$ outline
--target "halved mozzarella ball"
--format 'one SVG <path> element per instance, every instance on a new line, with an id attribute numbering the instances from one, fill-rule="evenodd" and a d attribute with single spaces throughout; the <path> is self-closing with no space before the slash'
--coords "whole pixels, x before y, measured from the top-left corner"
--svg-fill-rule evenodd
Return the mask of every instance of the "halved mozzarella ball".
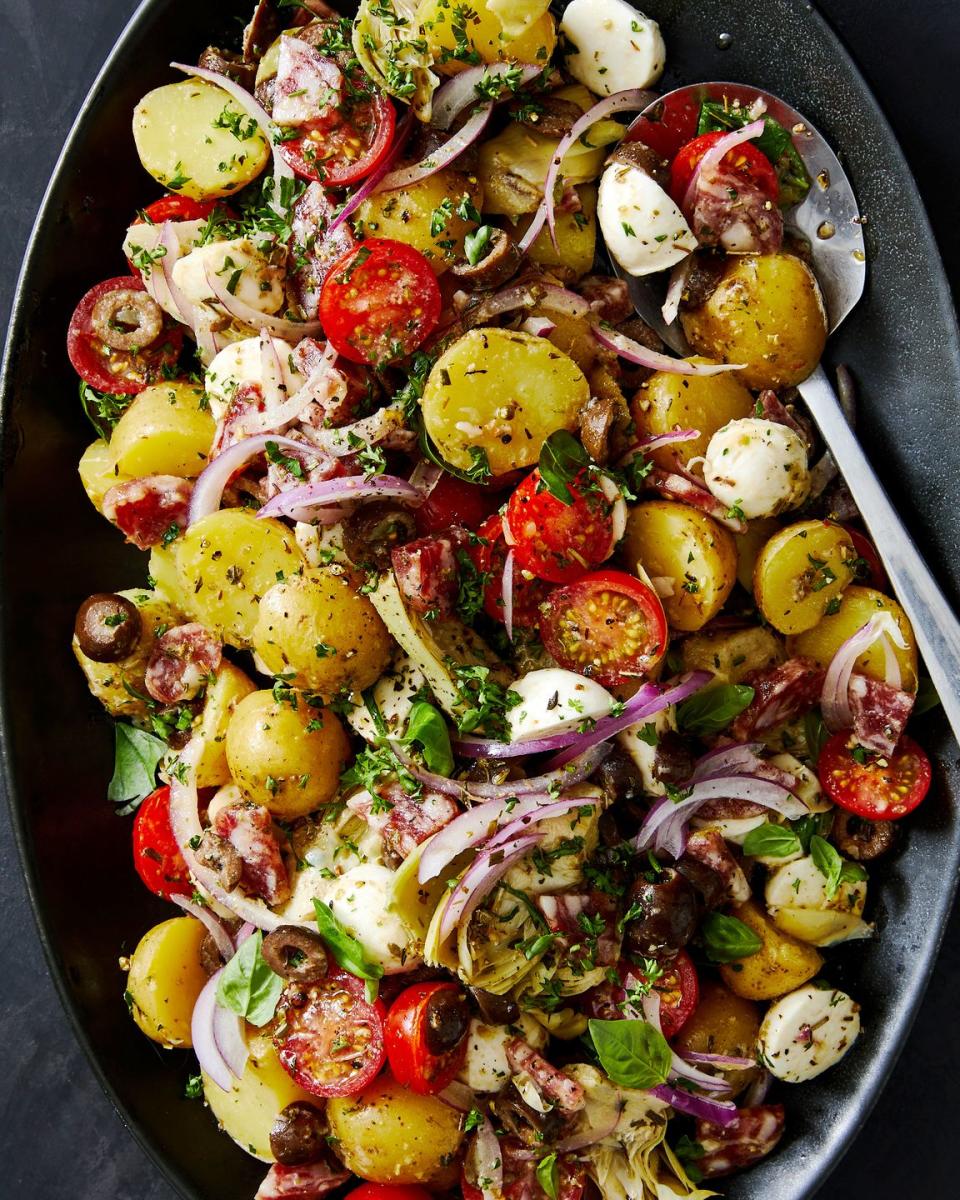
<path id="1" fill-rule="evenodd" d="M 697 241 L 681 211 L 668 194 L 645 172 L 637 167 L 614 162 L 605 169 L 599 188 L 597 215 L 606 244 L 610 252 L 628 274 L 640 276 L 668 269 L 684 258 L 697 247 Z"/>
<path id="2" fill-rule="evenodd" d="M 122 247 L 123 255 L 137 267 L 147 284 L 153 271 L 163 271 L 163 266 L 159 259 L 154 257 L 160 243 L 163 227 L 159 224 L 144 221 L 131 225 L 127 230 Z M 183 255 L 189 255 L 196 245 L 206 224 L 204 220 L 171 222 L 171 228 Z M 182 316 L 172 303 L 165 288 L 157 291 L 158 303 L 175 319 L 182 320 Z"/>
<path id="3" fill-rule="evenodd" d="M 831 909 L 860 916 L 864 907 L 867 889 L 866 880 L 843 881 L 833 896 L 827 896 L 827 879 L 810 855 L 785 864 L 772 872 L 768 879 L 765 890 L 766 905 L 772 913 L 781 906 L 827 910 Z"/>
<path id="4" fill-rule="evenodd" d="M 421 670 L 408 655 L 399 651 L 388 671 L 383 674 L 373 687 L 373 697 L 392 737 L 401 736 L 405 730 L 408 716 L 416 699 L 426 684 L 426 679 Z M 365 704 L 361 704 L 347 715 L 347 720 L 353 730 L 369 742 L 375 742 L 380 735 Z"/>
<path id="5" fill-rule="evenodd" d="M 800 436 L 786 425 L 757 418 L 743 418 L 728 423 L 714 434 L 707 447 L 703 469 L 706 486 L 721 503 L 739 510 L 745 519 L 769 517 L 800 506 L 809 495 L 810 485 L 806 446 Z"/>
<path id="6" fill-rule="evenodd" d="M 586 720 L 597 720 L 608 715 L 613 704 L 613 697 L 605 688 L 579 674 L 560 668 L 547 668 L 529 672 L 510 687 L 510 692 L 520 696 L 520 702 L 509 711 L 511 740 L 541 738 L 575 729 Z"/>
<path id="7" fill-rule="evenodd" d="M 598 95 L 609 95 L 628 88 L 648 88 L 659 79 L 665 64 L 665 46 L 658 24 L 623 0 L 574 0 L 566 6 L 560 28 L 567 40 L 566 66 L 572 76 Z"/>
<path id="8" fill-rule="evenodd" d="M 211 412 L 217 422 L 223 418 L 237 389 L 243 384 L 264 384 L 260 340 L 255 337 L 232 342 L 216 355 L 205 373 L 205 388 L 209 398 Z M 302 374 L 292 365 L 289 344 L 274 337 L 273 344 L 280 362 L 284 385 L 289 395 L 296 393 L 305 382 Z"/>
<path id="9" fill-rule="evenodd" d="M 830 801 L 824 794 L 815 772 L 790 753 L 781 753 L 771 758 L 771 763 L 794 776 L 796 781 L 793 790 L 795 795 L 801 799 L 811 813 L 827 811 L 833 807 Z"/>
<path id="10" fill-rule="evenodd" d="M 510 1080 L 512 1073 L 506 1055 L 506 1043 L 516 1037 L 520 1037 L 535 1049 L 540 1050 L 546 1046 L 548 1039 L 547 1031 L 535 1020 L 527 1014 L 522 1014 L 513 1026 L 487 1024 L 475 1018 L 471 1020 L 467 1036 L 467 1054 L 458 1079 L 473 1091 L 481 1093 L 499 1092 Z"/>
<path id="11" fill-rule="evenodd" d="M 657 740 L 663 734 L 677 729 L 675 706 L 669 706 L 657 713 L 649 720 L 640 722 L 620 732 L 616 737 L 617 744 L 630 755 L 641 776 L 644 792 L 650 795 L 666 795 L 666 787 L 654 774 Z"/>
<path id="12" fill-rule="evenodd" d="M 284 304 L 283 269 L 270 263 L 247 237 L 227 241 L 210 243 L 192 250 L 174 264 L 172 271 L 173 281 L 190 303 L 201 304 L 214 301 L 214 292 L 208 280 L 208 274 L 214 276 L 239 301 L 267 314 L 273 314 Z"/>
<path id="13" fill-rule="evenodd" d="M 859 1005 L 839 989 L 807 984 L 776 1001 L 768 1011 L 761 1025 L 758 1042 L 763 1061 L 774 1076 L 788 1082 L 801 1082 L 814 1078 L 839 1061 L 847 1052 L 860 1033 Z"/>
<path id="14" fill-rule="evenodd" d="M 367 863 L 354 868 L 327 884 L 320 898 L 328 904 L 336 917 L 363 946 L 370 959 L 382 966 L 386 974 L 396 974 L 412 969 L 419 961 L 414 940 L 402 918 L 390 908 L 393 889 L 394 872 L 382 865 Z"/>

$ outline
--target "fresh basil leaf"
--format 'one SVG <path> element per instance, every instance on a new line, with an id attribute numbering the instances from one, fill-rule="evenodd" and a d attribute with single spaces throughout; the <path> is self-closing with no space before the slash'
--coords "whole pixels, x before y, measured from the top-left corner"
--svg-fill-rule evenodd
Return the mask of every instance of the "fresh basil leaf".
<path id="1" fill-rule="evenodd" d="M 745 854 L 751 857 L 786 857 L 802 851 L 800 839 L 789 827 L 769 822 L 765 823 L 753 829 L 747 834 L 742 847 Z"/>
<path id="2" fill-rule="evenodd" d="M 798 204 L 806 195 L 811 185 L 810 176 L 788 130 L 772 117 L 766 116 L 764 120 L 764 131 L 754 143 L 773 165 L 776 171 L 780 191 L 779 204 L 786 208 Z M 728 131 L 740 128 L 752 121 L 746 108 L 730 108 L 721 101 L 707 100 L 702 103 L 698 123 L 698 134 L 717 131 Z"/>
<path id="3" fill-rule="evenodd" d="M 844 860 L 840 872 L 840 883 L 852 883 L 864 881 L 868 879 L 868 874 L 865 868 L 860 864 L 855 862 Z"/>
<path id="4" fill-rule="evenodd" d="M 260 1028 L 273 1018 L 285 981 L 268 966 L 262 955 L 263 932 L 259 930 L 244 941 L 234 956 L 226 965 L 217 987 L 216 1001 L 221 1007 L 233 1012 Z"/>
<path id="5" fill-rule="evenodd" d="M 704 736 L 720 732 L 728 726 L 732 720 L 747 708 L 754 698 L 754 688 L 740 684 L 720 684 L 695 694 L 678 706 L 676 715 L 679 728 L 686 733 Z"/>
<path id="6" fill-rule="evenodd" d="M 819 710 L 815 709 L 804 715 L 804 730 L 808 753 L 812 766 L 816 766 L 823 747 L 831 735 L 824 722 Z"/>
<path id="7" fill-rule="evenodd" d="M 403 741 L 406 744 L 417 743 L 422 747 L 424 760 L 429 770 L 449 778 L 454 770 L 454 760 L 452 752 L 448 727 L 442 715 L 432 704 L 422 701 L 416 701 L 411 708 Z"/>
<path id="8" fill-rule="evenodd" d="M 572 504 L 575 498 L 568 485 L 591 461 L 586 451 L 577 439 L 565 430 L 558 430 L 551 434 L 543 444 L 539 458 L 539 469 L 541 478 L 549 493 L 567 505 Z"/>
<path id="9" fill-rule="evenodd" d="M 378 737 L 387 738 L 389 734 L 389 729 L 384 719 L 375 695 L 373 687 L 364 690 L 361 694 L 365 706 L 370 716 Z"/>
<path id="10" fill-rule="evenodd" d="M 558 1200 L 559 1184 L 559 1171 L 556 1152 L 541 1159 L 537 1166 L 535 1172 L 537 1181 L 550 1200 Z"/>
<path id="11" fill-rule="evenodd" d="M 822 837 L 814 834 L 810 842 L 810 854 L 815 864 L 826 880 L 825 893 L 830 900 L 835 897 L 842 883 L 847 882 L 851 883 L 864 880 L 868 877 L 865 869 L 857 863 L 845 861 L 834 847 Z"/>
<path id="12" fill-rule="evenodd" d="M 588 1030 L 601 1067 L 613 1083 L 627 1087 L 644 1089 L 656 1086 L 666 1081 L 671 1065 L 671 1051 L 663 1035 L 646 1022 L 637 1020 L 603 1020 L 591 1019 L 588 1023 Z"/>
<path id="13" fill-rule="evenodd" d="M 314 906 L 316 923 L 319 933 L 337 964 L 349 973 L 375 986 L 384 973 L 381 965 L 368 960 L 362 944 L 348 932 L 325 902 L 315 899 Z M 372 992 L 375 999 L 376 987 L 367 987 L 368 999 Z"/>
<path id="14" fill-rule="evenodd" d="M 941 704 L 940 698 L 929 676 L 921 675 L 911 716 L 916 717 L 935 708 Z"/>
<path id="15" fill-rule="evenodd" d="M 117 810 L 118 815 L 127 815 L 135 811 L 143 800 L 155 790 L 157 768 L 168 747 L 166 742 L 150 733 L 119 721 L 115 726 L 115 763 L 107 794 L 110 801 L 120 806 Z"/>
<path id="16" fill-rule="evenodd" d="M 758 935 L 740 920 L 734 917 L 711 911 L 704 919 L 701 930 L 708 956 L 713 962 L 728 963 L 754 955 L 760 950 L 762 943 Z"/>
<path id="17" fill-rule="evenodd" d="M 465 255 L 470 265 L 476 265 L 487 255 L 494 232 L 493 226 L 481 225 L 475 232 L 467 233 L 464 239 L 464 245 Z"/>
<path id="18" fill-rule="evenodd" d="M 791 827 L 798 837 L 804 854 L 809 854 L 811 841 L 814 835 L 826 835 L 830 831 L 832 824 L 832 813 L 828 812 L 814 813 L 790 822 Z"/>

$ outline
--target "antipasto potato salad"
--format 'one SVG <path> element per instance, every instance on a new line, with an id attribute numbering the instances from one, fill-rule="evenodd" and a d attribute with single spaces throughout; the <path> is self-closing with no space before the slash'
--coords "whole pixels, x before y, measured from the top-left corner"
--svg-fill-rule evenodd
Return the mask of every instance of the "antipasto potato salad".
<path id="1" fill-rule="evenodd" d="M 356 1200 L 422 1200 L 459 1191 L 469 1200 L 668 1200 L 709 1196 L 714 1181 L 770 1153 L 783 1135 L 787 1089 L 837 1064 L 860 1035 L 859 1003 L 829 982 L 845 941 L 871 937 L 869 870 L 930 787 L 930 761 L 903 728 L 921 707 L 916 641 L 846 490 L 792 390 L 820 360 L 827 320 L 806 247 L 785 232 L 785 217 L 811 185 L 793 137 L 755 103 L 651 104 L 666 52 L 656 23 L 621 0 L 572 0 L 559 24 L 543 0 L 364 0 L 352 21 L 316 1 L 260 2 L 237 50 L 209 48 L 137 104 L 132 131 L 151 186 L 71 320 L 67 345 L 97 437 L 79 463 L 88 498 L 147 558 L 139 583 L 83 602 L 72 647 L 93 693 L 116 722 L 116 769 L 108 795 L 133 821 L 134 864 L 147 888 L 177 907 L 123 959 L 130 1016 L 159 1046 L 192 1048 L 200 1065 L 185 1088 L 244 1150 L 268 1165 L 258 1200 L 313 1200 L 344 1184 Z M 695 356 L 672 358 L 632 310 L 624 283 L 601 268 L 605 248 L 626 274 L 670 273 L 664 319 L 681 323 Z"/>

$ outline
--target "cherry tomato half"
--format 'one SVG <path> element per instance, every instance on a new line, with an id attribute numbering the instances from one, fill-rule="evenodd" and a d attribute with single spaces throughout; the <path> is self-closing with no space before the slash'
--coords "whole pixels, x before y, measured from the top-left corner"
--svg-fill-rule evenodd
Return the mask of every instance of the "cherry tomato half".
<path id="1" fill-rule="evenodd" d="M 844 526 L 855 547 L 860 563 L 855 563 L 857 580 L 883 592 L 889 591 L 889 582 L 881 559 L 872 541 L 864 533 L 848 526 Z"/>
<path id="2" fill-rule="evenodd" d="M 282 156 L 293 170 L 301 177 L 333 187 L 345 187 L 369 175 L 384 158 L 393 143 L 395 127 L 395 112 L 390 102 L 378 92 L 356 101 L 337 114 L 337 119 L 296 138 L 281 143 L 279 149 Z"/>
<path id="3" fill-rule="evenodd" d="M 418 535 L 422 537 L 443 531 L 453 525 L 460 525 L 472 531 L 477 530 L 498 504 L 497 495 L 490 487 L 468 483 L 444 472 L 421 506 L 415 510 Z"/>
<path id="4" fill-rule="evenodd" d="M 896 820 L 913 811 L 922 801 L 930 788 L 932 777 L 931 764 L 926 754 L 910 737 L 902 735 L 892 758 L 857 752 L 860 748 L 849 746 L 850 736 L 843 731 L 832 736 L 822 749 L 817 766 L 820 782 L 830 799 L 841 808 L 867 820 Z"/>
<path id="5" fill-rule="evenodd" d="M 469 1015 L 462 989 L 454 982 L 427 982 L 408 987 L 394 1001 L 388 1013 L 385 1031 L 386 1052 L 391 1069 L 397 1081 L 415 1093 L 430 1095 L 443 1090 L 456 1076 L 466 1056 Z"/>
<path id="6" fill-rule="evenodd" d="M 503 579 L 506 557 L 509 550 L 504 538 L 502 517 L 496 512 L 486 520 L 478 531 L 481 541 L 467 548 L 476 569 L 487 576 L 483 597 L 484 610 L 491 619 L 504 623 Z M 536 628 L 540 619 L 540 607 L 552 590 L 551 585 L 525 572 L 515 565 L 513 576 L 513 626 L 523 628 Z"/>
<path id="7" fill-rule="evenodd" d="M 196 220 L 206 220 L 220 201 L 215 200 L 207 201 L 199 201 L 183 195 L 169 194 L 160 198 L 144 208 L 133 223 L 140 224 L 146 220 L 153 224 L 161 224 L 167 221 L 174 222 Z"/>
<path id="8" fill-rule="evenodd" d="M 165 786 L 155 791 L 143 801 L 138 810 L 133 825 L 133 851 L 135 868 L 146 887 L 156 895 L 168 899 L 175 895 L 191 895 L 193 890 L 188 868 L 173 834 L 170 818 L 170 788 Z"/>
<path id="9" fill-rule="evenodd" d="M 610 556 L 614 546 L 613 503 L 599 487 L 588 486 L 589 476 L 582 470 L 568 486 L 573 497 L 572 503 L 566 503 L 550 493 L 536 468 L 518 487 L 509 500 L 504 519 L 508 540 L 513 539 L 516 559 L 521 567 L 542 579 L 557 583 L 571 583 Z"/>
<path id="10" fill-rule="evenodd" d="M 91 386 L 100 391 L 116 394 L 136 394 L 163 377 L 163 368 L 176 362 L 182 346 L 183 332 L 164 318 L 160 331 L 148 344 L 129 349 L 113 348 L 104 342 L 95 327 L 106 305 L 109 310 L 111 292 L 145 292 L 144 284 L 138 275 L 106 279 L 86 293 L 72 315 L 67 334 L 67 352 L 74 369 Z"/>
<path id="11" fill-rule="evenodd" d="M 434 272 L 423 255 L 408 245 L 389 239 L 370 238 L 349 251 L 331 268 L 324 281 L 320 298 L 319 315 L 328 339 L 339 353 L 351 361 L 380 365 L 404 357 L 419 347 L 437 325 L 441 308 L 441 296 Z"/>
<path id="12" fill-rule="evenodd" d="M 667 623 L 661 601 L 653 589 L 632 575 L 616 570 L 600 570 L 553 591 L 541 609 L 540 632 L 545 647 L 561 666 L 587 676 L 608 687 L 648 674 L 665 652 L 667 643 Z"/>
<path id="13" fill-rule="evenodd" d="M 419 1185 L 388 1184 L 365 1182 L 346 1195 L 345 1200 L 434 1200 L 433 1194 L 424 1187 Z"/>
<path id="14" fill-rule="evenodd" d="M 721 165 L 746 175 L 753 181 L 770 200 L 776 203 L 779 196 L 779 184 L 774 167 L 762 152 L 751 142 L 745 142 L 727 152 L 722 161 Z M 700 135 L 682 147 L 675 156 L 671 168 L 670 194 L 678 205 L 682 204 L 697 165 L 711 146 L 727 135 L 722 132 L 716 131 Z"/>
<path id="15" fill-rule="evenodd" d="M 281 997 L 277 1012 L 282 1018 L 281 1032 L 274 1039 L 281 1064 L 298 1085 L 315 1095 L 327 1097 L 351 1095 L 361 1090 L 378 1074 L 385 1060 L 382 1007 L 371 1005 L 359 994 L 362 982 L 334 970 L 322 982 L 288 987 Z"/>
<path id="16" fill-rule="evenodd" d="M 699 1004 L 699 983 L 697 971 L 692 959 L 685 950 L 680 950 L 671 962 L 659 964 L 663 971 L 652 983 L 652 989 L 660 998 L 660 1015 L 662 1031 L 668 1039 L 676 1035 L 687 1022 Z M 593 989 L 587 1000 L 588 1012 L 600 1019 L 618 1019 L 623 1017 L 623 1010 L 618 1007 L 626 998 L 626 988 L 609 983 L 604 983 Z M 621 982 L 631 976 L 637 981 L 647 981 L 642 967 L 622 958 L 616 968 Z"/>
<path id="17" fill-rule="evenodd" d="M 640 117 L 633 123 L 627 136 L 627 141 L 641 141 L 653 149 L 665 159 L 672 160 L 680 148 L 697 136 L 701 103 L 689 93 L 678 94 L 668 95 L 651 108 L 649 114 Z"/>

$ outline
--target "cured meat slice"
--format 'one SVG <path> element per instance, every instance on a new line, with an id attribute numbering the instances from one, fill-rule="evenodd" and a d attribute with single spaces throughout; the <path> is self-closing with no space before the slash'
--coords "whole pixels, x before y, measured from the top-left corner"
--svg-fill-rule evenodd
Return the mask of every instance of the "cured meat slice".
<path id="1" fill-rule="evenodd" d="M 724 887 L 724 899 L 738 903 L 750 898 L 751 889 L 742 868 L 734 856 L 721 833 L 715 829 L 692 831 L 688 837 L 686 849 L 682 860 L 690 860 L 710 869 L 721 879 Z"/>
<path id="2" fill-rule="evenodd" d="M 286 1166 L 274 1163 L 256 1193 L 255 1200 L 317 1200 L 348 1181 L 352 1174 L 341 1167 L 333 1167 L 325 1161 L 297 1166 Z"/>
<path id="3" fill-rule="evenodd" d="M 789 660 L 781 665 L 750 673 L 743 680 L 755 689 L 754 701 L 733 721 L 731 732 L 738 741 L 746 741 L 756 734 L 765 732 L 782 723 L 802 716 L 818 703 L 823 684 L 825 670 L 810 659 L 799 657 Z"/>
<path id="4" fill-rule="evenodd" d="M 118 484 L 108 490 L 103 501 L 103 514 L 126 535 L 127 541 L 142 549 L 148 549 L 162 542 L 166 536 L 186 527 L 188 510 L 192 488 L 192 482 L 173 475 L 154 475 Z"/>
<path id="5" fill-rule="evenodd" d="M 913 709 L 914 696 L 900 689 L 858 673 L 854 673 L 849 680 L 848 700 L 853 717 L 853 736 L 865 748 L 887 756 L 892 755 Z"/>
<path id="6" fill-rule="evenodd" d="M 711 169 L 701 170 L 698 179 L 691 217 L 691 226 L 701 246 L 718 246 L 729 253 L 774 254 L 780 249 L 783 239 L 783 216 L 776 203 L 744 173 L 727 169 L 721 164 Z"/>
<path id="7" fill-rule="evenodd" d="M 331 235 L 325 232 L 337 207 L 320 183 L 312 182 L 295 205 L 291 222 L 292 235 L 289 245 L 289 263 L 294 290 L 298 301 L 306 314 L 312 318 L 316 316 L 322 284 L 333 264 L 357 244 L 349 222 L 343 222 Z M 303 341 L 294 353 L 296 358 Z"/>
<path id="8" fill-rule="evenodd" d="M 703 486 L 679 474 L 655 467 L 646 478 L 648 486 L 672 499 L 686 503 L 701 510 L 736 533 L 746 532 L 746 521 L 728 515 L 728 508 Z"/>
<path id="9" fill-rule="evenodd" d="M 321 128 L 336 119 L 338 106 L 342 99 L 343 75 L 336 63 L 320 54 L 315 48 L 299 38 L 288 36 L 280 41 L 277 73 L 273 96 L 273 121 L 280 126 Z"/>
<path id="10" fill-rule="evenodd" d="M 695 1166 L 704 1178 L 718 1178 L 747 1166 L 770 1153 L 776 1146 L 784 1132 L 785 1116 L 783 1105 L 767 1105 L 740 1109 L 736 1119 L 727 1126 L 721 1126 L 701 1120 L 697 1120 L 695 1141 L 703 1148 L 704 1154 L 695 1160 Z"/>
<path id="11" fill-rule="evenodd" d="M 149 659 L 145 673 L 145 686 L 149 694 L 160 703 L 166 705 L 178 704 L 196 697 L 212 675 L 218 670 L 222 659 L 222 642 L 199 623 L 188 623 L 169 630 L 159 639 Z"/>
<path id="12" fill-rule="evenodd" d="M 260 897 L 271 905 L 278 905 L 290 897 L 290 882 L 269 811 L 264 807 L 248 803 L 237 803 L 218 811 L 213 822 L 214 832 L 232 845 L 242 860 L 243 865 L 241 883 L 245 890 Z"/>
<path id="13" fill-rule="evenodd" d="M 512 1038 L 505 1046 L 506 1056 L 512 1071 L 516 1073 L 523 1072 L 530 1076 L 537 1088 L 544 1097 L 553 1101 L 566 1112 L 579 1111 L 585 1105 L 585 1096 L 582 1086 L 559 1069 L 554 1067 L 526 1042 L 519 1038 Z"/>
<path id="14" fill-rule="evenodd" d="M 391 556 L 395 577 L 405 601 L 416 613 L 425 614 L 430 613 L 441 619 L 451 615 L 457 598 L 459 577 L 456 550 L 460 540 L 456 532 L 451 531 L 410 542 L 393 550 Z"/>

